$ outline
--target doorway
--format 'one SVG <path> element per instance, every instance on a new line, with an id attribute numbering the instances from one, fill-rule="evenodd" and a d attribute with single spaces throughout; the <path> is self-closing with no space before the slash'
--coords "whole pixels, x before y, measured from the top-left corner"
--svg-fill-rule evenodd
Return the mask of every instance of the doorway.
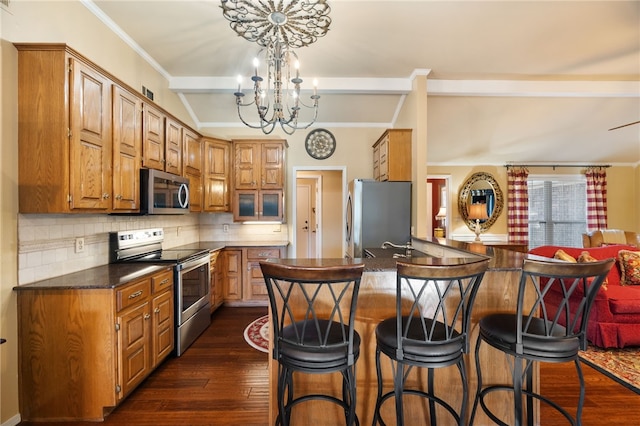
<path id="1" fill-rule="evenodd" d="M 345 248 L 344 224 L 346 196 L 346 171 L 344 167 L 310 168 L 297 167 L 293 169 L 296 186 L 293 195 L 292 205 L 294 209 L 292 216 L 293 220 L 292 229 L 293 252 L 297 258 L 340 258 L 344 256 Z"/>
<path id="2" fill-rule="evenodd" d="M 429 175 L 427 178 L 427 201 L 428 199 L 427 211 L 430 217 L 426 220 L 427 226 L 427 231 L 429 235 L 441 238 L 449 238 L 449 226 L 451 214 L 451 205 L 449 192 L 450 184 L 450 176 L 446 175 Z"/>

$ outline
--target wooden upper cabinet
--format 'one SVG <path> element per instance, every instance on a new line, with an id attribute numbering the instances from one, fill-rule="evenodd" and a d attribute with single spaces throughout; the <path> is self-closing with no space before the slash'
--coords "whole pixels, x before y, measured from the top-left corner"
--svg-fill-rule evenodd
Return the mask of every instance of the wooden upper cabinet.
<path id="1" fill-rule="evenodd" d="M 412 139 L 412 129 L 388 129 L 383 134 L 373 146 L 373 164 L 374 168 L 373 172 L 375 180 L 384 181 L 411 181 L 412 177 L 411 147 Z"/>
<path id="2" fill-rule="evenodd" d="M 198 175 L 202 174 L 203 166 L 202 142 L 200 136 L 194 132 L 184 127 L 183 132 L 183 139 L 182 143 L 183 147 L 183 170 L 185 174 L 189 173 Z"/>
<path id="3" fill-rule="evenodd" d="M 143 118 L 144 122 L 143 127 L 143 167 L 165 171 L 165 117 L 163 111 L 148 103 L 143 103 Z"/>
<path id="4" fill-rule="evenodd" d="M 266 140 L 264 141 L 234 141 L 235 163 L 234 162 L 235 174 L 235 189 L 284 189 L 284 150 L 287 142 L 283 140 Z"/>
<path id="5" fill-rule="evenodd" d="M 71 107 L 70 158 L 71 209 L 109 209 L 111 204 L 110 198 L 111 194 L 111 158 L 112 153 L 111 132 L 111 100 L 110 96 L 111 88 L 111 82 L 92 68 L 71 57 L 70 62 L 72 80 L 70 86 L 73 92 Z"/>
<path id="6" fill-rule="evenodd" d="M 260 181 L 260 161 L 261 157 L 260 144 L 248 142 L 234 142 L 234 160 L 235 179 L 234 181 L 236 189 L 258 189 Z"/>
<path id="7" fill-rule="evenodd" d="M 183 153 L 182 157 L 183 161 L 183 170 L 184 176 L 189 178 L 190 200 L 190 211 L 195 212 L 201 212 L 203 209 L 203 201 L 204 197 L 203 192 L 202 154 L 203 148 L 200 136 L 187 128 L 182 128 L 182 144 Z"/>
<path id="8" fill-rule="evenodd" d="M 63 44 L 44 45 L 30 44 L 15 44 L 18 51 L 18 128 L 19 212 L 26 213 L 108 212 L 111 204 L 111 161 L 112 157 L 111 106 L 111 80 L 77 53 Z"/>
<path id="9" fill-rule="evenodd" d="M 261 149 L 261 189 L 283 189 L 284 185 L 284 143 L 280 142 L 274 143 L 263 143 Z"/>
<path id="10" fill-rule="evenodd" d="M 230 142 L 209 138 L 203 138 L 204 157 L 204 164 L 203 180 L 204 190 L 204 203 L 203 210 L 209 212 L 226 212 L 230 211 L 230 187 L 229 183 L 230 179 L 231 146 Z"/>
<path id="11" fill-rule="evenodd" d="M 285 153 L 287 144 L 285 140 L 233 140 L 234 150 L 234 169 L 235 173 L 233 203 L 234 221 L 280 221 L 284 220 Z"/>
<path id="12" fill-rule="evenodd" d="M 165 171 L 177 175 L 182 175 L 183 167 L 182 168 L 183 146 L 183 126 L 178 122 L 166 116 L 165 129 L 166 133 L 165 140 Z"/>
<path id="13" fill-rule="evenodd" d="M 198 152 L 199 135 L 158 107 L 149 102 L 133 89 L 64 44 L 43 44 L 17 43 L 18 57 L 18 137 L 19 213 L 123 213 L 140 211 L 140 167 L 146 167 L 183 175 L 183 156 L 188 156 L 185 166 L 193 176 L 201 177 L 202 159 Z M 194 182 L 195 196 L 201 201 L 192 203 L 202 205 L 202 181 Z M 185 143 L 189 149 L 183 151 Z"/>
<path id="14" fill-rule="evenodd" d="M 140 180 L 139 173 L 141 161 L 142 145 L 142 103 L 139 97 L 114 84 L 113 89 L 113 198 L 112 210 L 117 211 L 135 211 L 140 209 Z"/>

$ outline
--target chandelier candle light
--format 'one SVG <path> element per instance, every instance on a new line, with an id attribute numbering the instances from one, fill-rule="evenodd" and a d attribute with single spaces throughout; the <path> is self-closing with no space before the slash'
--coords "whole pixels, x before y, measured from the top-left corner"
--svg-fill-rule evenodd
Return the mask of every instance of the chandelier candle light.
<path id="1" fill-rule="evenodd" d="M 234 94 L 239 117 L 244 124 L 252 128 L 259 128 L 266 134 L 270 134 L 279 123 L 285 133 L 293 134 L 295 130 L 309 128 L 317 120 L 318 106 L 317 81 L 314 80 L 313 93 L 310 97 L 311 102 L 308 106 L 300 98 L 301 82 L 298 57 L 292 48 L 303 47 L 315 42 L 317 38 L 325 35 L 331 22 L 328 16 L 330 9 L 325 0 L 307 1 L 282 1 L 254 2 L 243 0 L 221 0 L 224 17 L 230 21 L 231 28 L 242 37 L 261 46 L 258 56 L 263 58 L 263 62 L 266 66 L 266 82 L 259 72 L 261 61 L 257 58 L 253 61 L 254 72 L 251 78 L 253 85 L 253 101 L 243 103 L 242 76 L 238 76 L 238 90 Z M 257 125 L 249 123 L 243 118 L 241 108 L 256 105 L 259 121 Z M 306 125 L 299 125 L 298 120 L 301 107 L 310 108 L 314 114 Z"/>

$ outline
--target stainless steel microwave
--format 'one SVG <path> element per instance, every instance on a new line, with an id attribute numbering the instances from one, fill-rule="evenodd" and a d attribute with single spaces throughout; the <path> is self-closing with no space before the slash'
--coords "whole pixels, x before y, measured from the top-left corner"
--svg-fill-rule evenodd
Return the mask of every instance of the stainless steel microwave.
<path id="1" fill-rule="evenodd" d="M 140 183 L 141 191 L 141 214 L 185 214 L 189 212 L 189 182 L 188 178 L 183 177 L 153 169 L 141 169 Z"/>

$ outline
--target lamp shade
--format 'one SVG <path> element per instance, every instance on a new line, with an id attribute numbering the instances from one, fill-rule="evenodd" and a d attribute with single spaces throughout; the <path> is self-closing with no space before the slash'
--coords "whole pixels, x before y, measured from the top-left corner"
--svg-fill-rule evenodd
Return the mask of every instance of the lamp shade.
<path id="1" fill-rule="evenodd" d="M 434 216 L 438 219 L 442 219 L 446 218 L 446 207 L 440 207 L 440 208 L 436 216 Z"/>
<path id="2" fill-rule="evenodd" d="M 486 204 L 482 203 L 475 204 L 471 204 L 469 207 L 469 213 L 468 218 L 474 220 L 485 220 L 489 218 L 487 212 L 487 208 Z"/>

